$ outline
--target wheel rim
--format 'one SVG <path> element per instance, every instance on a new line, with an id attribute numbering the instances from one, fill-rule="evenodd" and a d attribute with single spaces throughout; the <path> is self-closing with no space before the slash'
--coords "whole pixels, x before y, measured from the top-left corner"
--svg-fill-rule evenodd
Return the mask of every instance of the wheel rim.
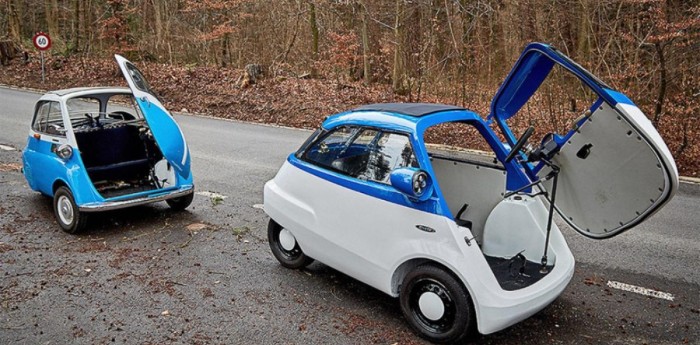
<path id="1" fill-rule="evenodd" d="M 282 228 L 279 235 L 279 241 L 282 248 L 287 251 L 292 251 L 296 245 L 296 241 L 294 235 L 288 229 L 284 228 Z"/>
<path id="2" fill-rule="evenodd" d="M 302 252 L 292 233 L 288 230 L 284 228 L 280 228 L 276 235 L 276 239 L 277 245 L 282 255 L 288 260 L 294 260 L 298 258 L 302 253 Z"/>
<path id="3" fill-rule="evenodd" d="M 444 333 L 449 331 L 454 325 L 456 313 L 456 306 L 452 297 L 449 292 L 441 282 L 430 278 L 424 278 L 416 282 L 410 294 L 410 308 L 414 317 L 423 328 L 432 333 Z"/>
<path id="4" fill-rule="evenodd" d="M 65 195 L 61 195 L 58 199 L 57 204 L 58 214 L 60 221 L 66 225 L 72 224 L 74 217 L 74 212 L 72 204 L 69 198 Z"/>

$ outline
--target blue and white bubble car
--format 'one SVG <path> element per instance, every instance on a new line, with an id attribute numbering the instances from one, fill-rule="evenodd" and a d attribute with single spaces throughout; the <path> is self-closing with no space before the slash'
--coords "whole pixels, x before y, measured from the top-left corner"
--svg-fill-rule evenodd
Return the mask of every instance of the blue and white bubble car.
<path id="1" fill-rule="evenodd" d="M 301 268 L 314 259 L 399 299 L 401 309 L 410 326 L 420 335 L 434 342 L 459 341 L 478 331 L 482 335 L 498 331 L 533 315 L 557 298 L 572 278 L 575 260 L 553 217 L 556 212 L 576 232 L 594 239 L 610 238 L 638 225 L 667 203 L 678 188 L 678 172 L 669 150 L 648 119 L 633 102 L 548 45 L 535 43 L 528 45 L 492 101 L 488 120 L 461 107 L 433 104 L 376 104 L 363 106 L 327 118 L 298 151 L 289 156 L 275 177 L 264 186 L 264 210 L 270 217 L 268 236 L 273 255 L 287 268 Z M 529 146 L 528 139 L 537 129 L 537 122 L 517 138 L 509 127 L 555 66 L 584 85 L 583 94 L 592 96 L 578 118 L 560 133 L 541 133 L 541 141 Z M 484 159 L 425 143 L 425 132 L 444 123 L 465 126 L 488 145 L 492 155 Z M 489 126 L 492 122 L 506 142 Z"/>
<path id="2" fill-rule="evenodd" d="M 76 88 L 49 92 L 41 97 L 36 105 L 27 143 L 23 153 L 23 171 L 30 188 L 53 198 L 53 206 L 57 222 L 63 230 L 72 234 L 86 227 L 88 215 L 94 212 L 112 210 L 165 200 L 173 209 L 184 209 L 192 202 L 194 189 L 190 165 L 191 158 L 182 132 L 172 116 L 163 106 L 141 73 L 132 63 L 116 54 L 117 62 L 130 88 L 102 87 Z"/>

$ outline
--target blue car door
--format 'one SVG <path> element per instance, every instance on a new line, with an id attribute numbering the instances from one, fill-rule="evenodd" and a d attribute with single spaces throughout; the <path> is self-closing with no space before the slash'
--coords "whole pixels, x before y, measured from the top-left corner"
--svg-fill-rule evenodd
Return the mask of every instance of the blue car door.
<path id="1" fill-rule="evenodd" d="M 164 156 L 183 178 L 188 178 L 190 173 L 190 165 L 191 159 L 188 147 L 183 134 L 179 126 L 172 116 L 164 107 L 158 99 L 155 93 L 151 88 L 141 72 L 131 62 L 119 55 L 114 56 L 124 76 L 143 115 L 146 120 L 155 139 L 160 149 Z"/>

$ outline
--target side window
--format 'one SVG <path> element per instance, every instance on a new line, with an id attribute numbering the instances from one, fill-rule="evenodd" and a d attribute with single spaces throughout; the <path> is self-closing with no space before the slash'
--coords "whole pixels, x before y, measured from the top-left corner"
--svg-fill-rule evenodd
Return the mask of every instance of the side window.
<path id="1" fill-rule="evenodd" d="M 143 117 L 139 108 L 132 94 L 115 94 L 109 98 L 106 107 L 106 113 L 107 117 L 123 120 L 139 119 Z"/>
<path id="2" fill-rule="evenodd" d="M 332 168 L 333 161 L 337 159 L 342 150 L 344 149 L 354 133 L 355 133 L 356 128 L 350 127 L 342 127 L 328 133 L 324 138 L 310 146 L 308 150 L 304 154 L 302 159 L 309 162 L 328 168 Z"/>
<path id="3" fill-rule="evenodd" d="M 66 105 L 69 117 L 74 126 L 76 122 L 80 122 L 85 120 L 87 115 L 88 116 L 96 117 L 100 115 L 100 102 L 97 98 L 83 97 L 78 97 L 74 98 L 71 98 L 66 101 Z"/>
<path id="4" fill-rule="evenodd" d="M 356 178 L 388 184 L 390 172 L 396 168 L 409 166 L 418 167 L 408 136 L 402 134 L 383 132 L 373 129 L 366 129 L 343 127 L 330 133 L 310 147 L 302 157 L 305 160 L 315 164 Z"/>
<path id="5" fill-rule="evenodd" d="M 395 169 L 403 167 L 419 167 L 409 140 L 408 136 L 402 134 L 392 133 L 382 133 L 378 138 L 374 144 L 370 145 L 369 155 L 365 170 L 357 177 L 388 184 L 390 172 Z"/>
<path id="6" fill-rule="evenodd" d="M 38 107 L 32 128 L 36 131 L 39 132 L 51 135 L 60 136 L 65 136 L 65 130 L 63 124 L 63 120 L 59 102 L 42 102 Z"/>
<path id="7" fill-rule="evenodd" d="M 432 160 L 439 159 L 451 161 L 456 161 L 498 168 L 503 168 L 501 162 L 497 160 L 494 151 L 491 147 L 488 142 L 473 123 L 461 122 L 445 122 L 427 128 L 424 133 L 424 140 L 426 144 L 426 149 Z"/>
<path id="8" fill-rule="evenodd" d="M 303 154 L 309 146 L 312 143 L 320 136 L 326 133 L 323 129 L 324 128 L 319 128 L 310 135 L 300 147 L 297 151 L 295 155 L 298 158 L 302 158 Z"/>

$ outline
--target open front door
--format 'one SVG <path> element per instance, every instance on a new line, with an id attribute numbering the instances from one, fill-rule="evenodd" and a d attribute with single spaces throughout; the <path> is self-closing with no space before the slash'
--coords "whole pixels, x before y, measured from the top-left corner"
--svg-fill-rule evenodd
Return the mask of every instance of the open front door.
<path id="1" fill-rule="evenodd" d="M 115 55 L 116 60 L 151 131 L 163 155 L 178 172 L 182 177 L 188 178 L 190 171 L 190 159 L 189 150 L 181 130 L 170 113 L 165 109 L 152 90 L 141 72 L 129 61 L 119 55 Z"/>
<path id="2" fill-rule="evenodd" d="M 540 86 L 555 65 L 559 65 L 573 74 L 599 98 L 567 133 L 552 133 L 557 146 L 550 161 L 560 168 L 555 206 L 560 215 L 577 231 L 585 236 L 598 239 L 609 238 L 635 226 L 657 211 L 671 199 L 678 187 L 678 172 L 674 161 L 667 147 L 651 123 L 638 107 L 624 95 L 613 90 L 570 59 L 548 45 L 535 43 L 527 47 L 494 98 L 490 117 L 495 120 L 512 146 L 516 140 L 506 120 L 516 115 Z M 533 180 L 543 177 L 551 170 L 540 163 L 521 160 L 520 164 Z M 551 181 L 545 187 L 551 191 Z"/>

